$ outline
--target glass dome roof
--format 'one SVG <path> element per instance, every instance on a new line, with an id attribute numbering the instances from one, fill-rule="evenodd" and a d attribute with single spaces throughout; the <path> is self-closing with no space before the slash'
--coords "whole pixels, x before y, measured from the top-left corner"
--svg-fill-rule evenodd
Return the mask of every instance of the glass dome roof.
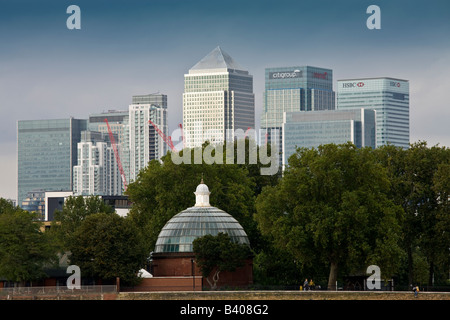
<path id="1" fill-rule="evenodd" d="M 242 227 L 235 218 L 226 212 L 215 207 L 210 206 L 206 207 L 193 206 L 179 213 L 170 219 L 163 228 L 158 237 L 155 248 L 155 253 L 170 252 L 193 252 L 193 241 L 197 238 L 209 234 L 214 236 L 221 232 L 228 234 L 233 242 L 250 245 L 247 235 Z"/>

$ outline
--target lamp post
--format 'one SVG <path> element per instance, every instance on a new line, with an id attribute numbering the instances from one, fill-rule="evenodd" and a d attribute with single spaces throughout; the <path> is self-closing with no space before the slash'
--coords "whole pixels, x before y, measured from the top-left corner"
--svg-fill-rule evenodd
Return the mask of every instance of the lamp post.
<path id="1" fill-rule="evenodd" d="M 195 275 L 194 264 L 194 260 L 195 259 L 191 258 L 191 272 L 193 279 L 193 291 L 195 291 Z"/>

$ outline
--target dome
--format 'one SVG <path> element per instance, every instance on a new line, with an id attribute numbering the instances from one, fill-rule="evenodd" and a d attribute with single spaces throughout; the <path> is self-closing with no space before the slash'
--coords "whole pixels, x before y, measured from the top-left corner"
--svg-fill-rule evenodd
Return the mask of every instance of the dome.
<path id="1" fill-rule="evenodd" d="M 168 221 L 161 231 L 156 242 L 155 253 L 172 252 L 193 252 L 193 241 L 198 238 L 208 234 L 215 236 L 220 232 L 228 234 L 233 242 L 250 245 L 250 244 L 246 233 L 238 221 L 229 214 L 222 210 L 209 205 L 209 190 L 207 186 L 202 183 L 197 188 L 195 193 L 197 198 L 196 205 L 185 210 L 177 214 Z"/>

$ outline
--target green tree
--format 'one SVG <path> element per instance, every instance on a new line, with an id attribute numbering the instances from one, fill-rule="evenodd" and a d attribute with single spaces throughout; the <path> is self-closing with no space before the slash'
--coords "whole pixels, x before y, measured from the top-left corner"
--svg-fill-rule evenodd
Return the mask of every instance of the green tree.
<path id="1" fill-rule="evenodd" d="M 414 252 L 419 252 L 425 256 L 429 268 L 428 272 L 429 278 L 428 284 L 432 285 L 437 265 L 441 265 L 443 255 L 448 258 L 448 242 L 443 241 L 450 230 L 446 228 L 446 210 L 448 210 L 448 201 L 446 201 L 446 181 L 448 172 L 446 167 L 450 161 L 449 149 L 443 148 L 438 146 L 428 147 L 426 142 L 413 143 L 408 150 L 392 146 L 382 146 L 375 151 L 377 157 L 381 164 L 386 168 L 391 185 L 390 198 L 403 208 L 405 218 L 402 224 L 402 246 L 407 254 L 408 274 L 409 285 L 417 282 L 417 275 L 413 270 L 419 270 L 415 266 L 414 258 L 419 256 Z"/>
<path id="2" fill-rule="evenodd" d="M 63 252 L 74 240 L 73 237 L 76 230 L 80 227 L 82 222 L 90 215 L 97 213 L 106 213 L 110 214 L 114 212 L 113 208 L 110 206 L 105 204 L 99 196 L 91 196 L 87 197 L 81 196 L 71 196 L 66 199 L 62 211 L 55 211 L 55 218 L 52 223 L 50 234 Z"/>
<path id="3" fill-rule="evenodd" d="M 129 218 L 120 217 L 116 214 L 97 213 L 88 216 L 75 231 L 73 237 L 74 241 L 70 243 L 68 248 L 71 252 L 70 259 L 71 263 L 79 266 L 83 275 L 87 275 L 105 280 L 113 280 L 119 277 L 124 283 L 132 285 L 138 282 L 137 273 L 144 266 L 149 253 L 145 248 L 140 230 L 136 226 Z"/>
<path id="4" fill-rule="evenodd" d="M 220 272 L 225 271 L 233 272 L 238 268 L 243 266 L 246 259 L 250 257 L 250 248 L 246 245 L 233 242 L 228 234 L 224 233 L 220 233 L 216 236 L 208 235 L 198 238 L 193 241 L 193 249 L 195 256 L 197 266 L 200 268 L 203 276 L 210 285 L 212 290 L 216 290 Z M 209 278 L 212 273 L 212 283 Z"/>
<path id="5" fill-rule="evenodd" d="M 272 236 L 277 247 L 286 249 L 305 267 L 326 263 L 329 267 L 328 288 L 334 288 L 338 275 L 338 271 L 351 272 L 365 271 L 368 265 L 375 264 L 379 266 L 385 279 L 391 276 L 397 270 L 399 257 L 402 253 L 398 243 L 400 239 L 400 225 L 403 211 L 385 196 L 389 186 L 389 181 L 383 167 L 377 162 L 372 149 L 368 148 L 359 149 L 350 143 L 341 145 L 330 144 L 321 146 L 316 149 L 299 149 L 289 160 L 289 165 L 278 187 L 266 187 L 256 200 L 257 212 L 256 218 L 263 233 Z"/>
<path id="6" fill-rule="evenodd" d="M 53 263 L 56 258 L 55 250 L 46 234 L 41 231 L 41 224 L 36 219 L 36 215 L 22 210 L 18 207 L 14 207 L 11 203 L 3 199 L 0 199 L 0 275 L 9 280 L 23 285 L 26 281 L 33 281 L 45 277 L 44 268 L 48 264 Z"/>

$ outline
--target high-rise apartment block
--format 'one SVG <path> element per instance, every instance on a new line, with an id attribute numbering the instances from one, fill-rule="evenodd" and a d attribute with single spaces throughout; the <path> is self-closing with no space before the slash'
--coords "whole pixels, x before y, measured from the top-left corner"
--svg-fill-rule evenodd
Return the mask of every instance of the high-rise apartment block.
<path id="1" fill-rule="evenodd" d="M 55 191 L 60 190 L 65 191 L 72 190 L 73 179 L 72 172 L 72 167 L 77 164 L 77 156 L 78 150 L 77 145 L 81 140 L 81 131 L 87 130 L 87 120 L 69 118 L 67 119 L 43 120 L 28 120 L 18 121 L 17 126 L 18 188 L 18 204 L 20 205 L 30 191 L 36 190 Z"/>
<path id="2" fill-rule="evenodd" d="M 164 140 L 158 132 L 159 129 L 163 135 L 168 136 L 167 105 L 167 95 L 161 94 L 150 94 L 146 95 L 141 95 L 133 96 L 131 105 L 129 105 L 128 128 L 127 127 L 128 136 L 124 140 L 125 148 L 129 150 L 129 156 L 128 181 L 134 181 L 137 177 L 139 171 L 147 166 L 149 161 L 156 159 L 157 161 L 168 152 L 168 146 Z"/>
<path id="3" fill-rule="evenodd" d="M 337 97 L 337 108 L 340 110 L 359 109 L 358 108 L 372 109 L 376 111 L 376 125 L 377 129 L 376 136 L 376 143 L 377 147 L 383 145 L 390 144 L 404 148 L 409 148 L 409 81 L 395 78 L 381 77 L 383 78 L 366 78 L 338 80 Z"/>
<path id="4" fill-rule="evenodd" d="M 108 125 L 105 120 L 107 120 L 112 134 L 117 138 L 115 140 L 118 153 L 125 175 L 126 181 L 129 181 L 130 176 L 129 172 L 130 162 L 129 137 L 128 123 L 129 123 L 129 110 L 110 110 L 106 112 L 91 114 L 89 116 L 89 122 L 88 126 L 89 130 L 101 132 L 109 135 Z M 126 186 L 122 184 L 122 190 Z M 107 141 L 112 143 L 108 137 Z"/>
<path id="5" fill-rule="evenodd" d="M 183 97 L 183 130 L 186 146 L 191 148 L 201 146 L 203 142 L 220 143 L 234 138 L 235 131 L 240 129 L 244 132 L 250 128 L 255 130 L 255 112 L 253 88 L 253 77 L 219 47 L 217 47 L 190 69 L 189 73 L 184 76 L 185 81 Z"/>
<path id="6" fill-rule="evenodd" d="M 73 167 L 73 191 L 74 195 L 122 195 L 122 183 L 118 166 L 113 149 L 109 140 L 108 134 L 94 131 L 83 131 L 81 140 L 78 144 L 78 164 Z"/>

